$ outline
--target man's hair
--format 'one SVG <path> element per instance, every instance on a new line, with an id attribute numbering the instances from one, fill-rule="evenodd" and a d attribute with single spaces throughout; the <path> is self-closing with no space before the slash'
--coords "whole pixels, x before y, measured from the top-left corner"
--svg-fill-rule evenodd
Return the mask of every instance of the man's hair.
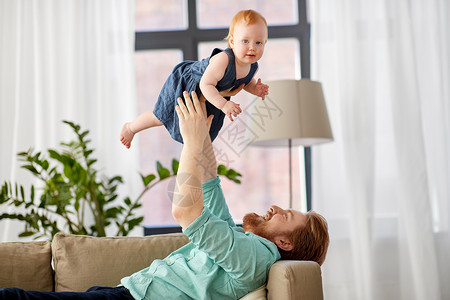
<path id="1" fill-rule="evenodd" d="M 229 41 L 234 32 L 236 24 L 240 22 L 240 21 L 244 21 L 246 25 L 250 25 L 259 22 L 257 21 L 262 21 L 265 25 L 267 28 L 267 23 L 265 18 L 259 13 L 253 10 L 249 9 L 250 10 L 244 10 L 240 11 L 234 16 L 232 20 L 229 28 L 229 32 L 226 38 L 228 42 L 228 47 L 230 47 L 230 43 Z"/>
<path id="2" fill-rule="evenodd" d="M 306 214 L 307 218 L 306 223 L 295 228 L 290 234 L 289 238 L 294 248 L 290 251 L 286 251 L 279 249 L 282 259 L 289 260 L 303 260 L 314 261 L 321 265 L 322 265 L 325 259 L 329 243 L 328 225 L 324 217 L 313 211 L 311 211 Z"/>

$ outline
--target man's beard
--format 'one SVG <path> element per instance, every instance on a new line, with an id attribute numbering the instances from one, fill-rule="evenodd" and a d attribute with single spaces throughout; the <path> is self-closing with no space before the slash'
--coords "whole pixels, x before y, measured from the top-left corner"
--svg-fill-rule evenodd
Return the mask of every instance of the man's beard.
<path id="1" fill-rule="evenodd" d="M 274 238 L 274 233 L 270 232 L 268 228 L 267 227 L 266 220 L 265 220 L 260 216 L 255 213 L 249 213 L 244 216 L 243 221 L 243 228 L 245 232 L 251 232 L 257 235 L 267 239 L 273 242 Z"/>

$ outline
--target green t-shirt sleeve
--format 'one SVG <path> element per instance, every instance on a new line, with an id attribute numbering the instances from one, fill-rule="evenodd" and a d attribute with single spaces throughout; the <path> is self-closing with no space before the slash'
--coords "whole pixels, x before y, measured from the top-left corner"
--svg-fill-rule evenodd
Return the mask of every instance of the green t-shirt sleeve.
<path id="1" fill-rule="evenodd" d="M 205 207 L 208 207 L 212 214 L 216 216 L 225 221 L 232 227 L 236 226 L 229 211 L 220 183 L 220 177 L 215 178 L 210 180 L 204 183 L 203 183 L 202 187 L 204 199 L 204 203 Z"/>

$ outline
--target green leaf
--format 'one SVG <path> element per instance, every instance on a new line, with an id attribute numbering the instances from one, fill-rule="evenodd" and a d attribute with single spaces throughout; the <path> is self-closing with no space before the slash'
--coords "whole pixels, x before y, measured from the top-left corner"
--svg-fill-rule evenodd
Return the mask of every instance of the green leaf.
<path id="1" fill-rule="evenodd" d="M 241 181 L 238 179 L 235 178 L 231 179 L 231 180 L 238 184 L 241 184 Z"/>
<path id="2" fill-rule="evenodd" d="M 88 171 L 86 171 L 80 164 L 79 170 L 78 168 L 79 175 L 78 173 L 79 177 L 78 180 L 79 184 L 87 184 L 88 180 Z"/>
<path id="3" fill-rule="evenodd" d="M 222 164 L 218 166 L 218 170 L 217 171 L 218 175 L 226 175 L 227 173 L 227 169 L 225 165 Z"/>
<path id="4" fill-rule="evenodd" d="M 156 176 L 154 174 L 150 174 L 146 176 L 143 176 L 141 173 L 142 182 L 143 180 L 144 187 L 147 187 L 149 183 L 150 184 L 155 178 L 156 180 Z"/>
<path id="5" fill-rule="evenodd" d="M 167 168 L 163 167 L 161 163 L 158 160 L 157 162 L 157 170 L 160 180 L 162 180 L 171 176 L 170 172 Z"/>
<path id="6" fill-rule="evenodd" d="M 75 192 L 76 199 L 81 199 L 85 198 L 85 197 L 87 193 L 86 189 L 81 186 L 77 188 Z"/>
<path id="7" fill-rule="evenodd" d="M 137 226 L 143 221 L 144 217 L 140 217 L 132 219 L 127 222 L 128 224 L 128 230 L 130 231 L 136 226 Z"/>
<path id="8" fill-rule="evenodd" d="M 33 185 L 31 187 L 31 191 L 30 195 L 31 203 L 34 203 L 35 195 L 35 189 Z"/>
<path id="9" fill-rule="evenodd" d="M 21 196 L 23 201 L 25 201 L 25 194 L 23 186 L 20 186 L 20 190 Z"/>
<path id="10" fill-rule="evenodd" d="M 16 154 L 18 155 L 16 156 L 20 156 L 24 157 L 28 156 L 28 152 L 20 152 Z M 30 147 L 29 152 L 32 152 L 32 150 Z"/>
<path id="11" fill-rule="evenodd" d="M 41 166 L 44 170 L 48 170 L 49 166 L 49 162 L 46 160 L 44 160 L 41 165 Z"/>
<path id="12" fill-rule="evenodd" d="M 120 207 L 113 207 L 108 209 L 107 209 L 105 213 L 105 218 L 107 219 L 111 218 L 116 219 L 119 214 L 121 214 L 122 210 Z"/>
<path id="13" fill-rule="evenodd" d="M 32 173 L 36 175 L 39 175 L 40 174 L 37 170 L 33 165 L 22 165 L 24 166 L 20 166 L 25 169 L 26 169 Z"/>
<path id="14" fill-rule="evenodd" d="M 40 161 L 41 152 L 37 152 L 33 158 L 34 161 Z"/>
<path id="15" fill-rule="evenodd" d="M 241 175 L 235 171 L 236 170 L 230 169 L 229 169 L 226 175 L 227 177 L 231 177 L 231 178 Z"/>
<path id="16" fill-rule="evenodd" d="M 63 123 L 67 124 L 73 128 L 75 128 L 75 124 L 72 122 L 67 120 L 63 120 Z"/>
<path id="17" fill-rule="evenodd" d="M 31 236 L 35 234 L 35 232 L 29 231 L 25 231 L 21 233 L 17 236 L 22 237 L 26 237 Z"/>
<path id="18" fill-rule="evenodd" d="M 87 165 L 89 167 L 91 167 L 96 161 L 97 163 L 97 159 L 90 159 L 92 160 L 88 160 Z"/>
<path id="19" fill-rule="evenodd" d="M 2 186 L 0 196 L 0 204 L 2 204 L 8 201 L 7 198 L 8 200 L 7 185 L 5 181 L 5 184 Z"/>
<path id="20" fill-rule="evenodd" d="M 78 133 L 81 127 L 77 124 L 75 124 L 74 123 L 73 128 L 76 133 Z"/>
<path id="21" fill-rule="evenodd" d="M 241 177 L 242 175 L 234 170 L 235 169 L 229 169 L 226 175 L 227 178 L 235 182 L 236 183 L 240 184 L 242 182 L 236 177 Z"/>
<path id="22" fill-rule="evenodd" d="M 107 202 L 111 202 L 115 200 L 116 198 L 117 200 L 118 195 L 116 195 L 118 194 L 114 195 L 111 197 L 107 198 Z"/>
<path id="23" fill-rule="evenodd" d="M 118 182 L 123 183 L 123 180 L 121 176 L 116 176 L 112 177 L 111 179 L 109 179 L 108 183 L 111 184 L 117 181 Z"/>
<path id="24" fill-rule="evenodd" d="M 47 193 L 41 195 L 40 199 L 40 203 L 38 207 L 41 208 L 42 208 L 46 207 L 47 201 L 47 199 L 51 198 L 48 192 L 45 192 Z"/>
<path id="25" fill-rule="evenodd" d="M 176 175 L 178 171 L 179 165 L 179 161 L 175 159 L 173 159 L 172 162 L 172 170 L 174 175 Z"/>
<path id="26" fill-rule="evenodd" d="M 64 160 L 63 160 L 61 155 L 56 151 L 51 149 L 48 149 L 48 151 L 50 158 L 52 158 L 63 163 L 64 163 Z"/>
<path id="27" fill-rule="evenodd" d="M 84 132 L 80 134 L 80 138 L 82 139 L 87 135 L 89 134 L 89 130 L 88 130 L 84 131 Z M 94 150 L 90 150 L 91 152 Z"/>
<path id="28" fill-rule="evenodd" d="M 217 173 L 220 175 L 226 176 L 229 180 L 231 180 L 236 183 L 240 185 L 241 181 L 239 178 L 236 177 L 240 177 L 243 175 L 232 169 L 227 169 L 227 167 L 223 165 L 220 165 L 219 164 Z"/>
<path id="29" fill-rule="evenodd" d="M 65 165 L 63 169 L 63 172 L 66 177 L 70 180 L 73 180 L 75 177 L 71 166 L 69 165 Z"/>

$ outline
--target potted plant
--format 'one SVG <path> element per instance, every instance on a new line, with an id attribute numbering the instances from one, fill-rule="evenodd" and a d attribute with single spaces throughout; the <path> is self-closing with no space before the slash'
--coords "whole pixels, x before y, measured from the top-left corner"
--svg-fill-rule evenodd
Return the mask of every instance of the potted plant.
<path id="1" fill-rule="evenodd" d="M 171 168 L 166 168 L 157 160 L 157 174 L 141 175 L 143 186 L 142 192 L 133 200 L 127 197 L 122 201 L 118 200 L 117 187 L 124 182 L 121 176 L 108 177 L 101 174 L 95 167 L 96 160 L 93 156 L 94 149 L 89 147 L 88 130 L 83 131 L 80 126 L 69 121 L 62 121 L 73 129 L 76 138 L 68 143 L 61 143 L 62 150 L 47 149 L 49 159 L 41 153 L 30 149 L 26 152 L 18 153 L 18 157 L 24 163 L 21 167 L 27 170 L 42 183 L 41 189 L 32 185 L 27 196 L 24 187 L 18 183 L 4 182 L 0 192 L 0 205 L 12 205 L 25 208 L 26 213 L 4 213 L 0 215 L 0 219 L 15 219 L 25 223 L 24 231 L 18 237 L 34 236 L 35 238 L 46 237 L 52 238 L 56 233 L 62 231 L 70 233 L 97 236 L 106 236 L 106 229 L 114 224 L 116 229 L 116 236 L 127 236 L 131 230 L 142 222 L 143 216 L 136 216 L 136 209 L 141 207 L 141 199 L 144 194 L 157 184 L 177 174 L 179 162 L 173 158 Z M 218 165 L 218 173 L 239 184 L 241 174 L 223 165 Z M 93 218 L 88 218 L 89 213 Z"/>

